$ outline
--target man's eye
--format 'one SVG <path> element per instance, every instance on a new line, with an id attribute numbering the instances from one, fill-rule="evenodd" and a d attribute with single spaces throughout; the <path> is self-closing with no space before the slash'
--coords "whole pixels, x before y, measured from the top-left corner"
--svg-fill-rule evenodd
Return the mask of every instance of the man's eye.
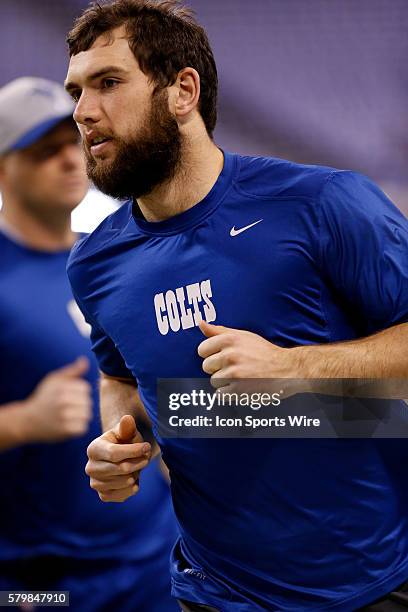
<path id="1" fill-rule="evenodd" d="M 40 149 L 36 151 L 35 155 L 35 159 L 38 161 L 44 161 L 53 157 L 59 153 L 60 147 L 51 145 Z"/>
<path id="2" fill-rule="evenodd" d="M 103 82 L 103 88 L 108 89 L 112 88 L 113 87 L 118 83 L 116 80 L 112 79 L 104 79 Z"/>
<path id="3" fill-rule="evenodd" d="M 72 99 L 77 103 L 80 97 L 81 93 L 82 92 L 78 92 L 74 91 L 70 93 Z"/>

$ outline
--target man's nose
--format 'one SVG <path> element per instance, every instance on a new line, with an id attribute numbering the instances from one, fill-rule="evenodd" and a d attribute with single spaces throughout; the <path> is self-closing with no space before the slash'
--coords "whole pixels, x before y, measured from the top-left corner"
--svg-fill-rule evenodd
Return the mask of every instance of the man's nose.
<path id="1" fill-rule="evenodd" d="M 79 124 L 84 125 L 88 125 L 96 123 L 100 120 L 100 109 L 95 96 L 89 93 L 83 91 L 76 105 L 75 110 L 73 114 L 74 120 Z"/>

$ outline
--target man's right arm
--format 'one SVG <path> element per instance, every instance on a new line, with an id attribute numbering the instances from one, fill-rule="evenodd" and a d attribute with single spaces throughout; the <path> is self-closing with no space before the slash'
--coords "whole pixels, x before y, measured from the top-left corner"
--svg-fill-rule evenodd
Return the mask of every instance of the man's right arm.
<path id="1" fill-rule="evenodd" d="M 140 418 L 144 420 L 148 419 L 138 393 L 137 386 L 133 378 L 122 378 L 109 376 L 101 371 L 100 382 L 100 413 L 102 428 L 104 432 L 115 427 L 119 422 L 122 416 L 127 415 L 131 415 L 137 422 Z"/>
<path id="2" fill-rule="evenodd" d="M 88 310 L 88 306 L 81 297 L 83 288 L 87 286 L 87 276 L 90 270 L 81 265 L 75 266 L 75 247 L 73 248 L 67 270 L 75 299 L 86 320 L 91 326 L 91 344 L 101 370 L 100 391 L 100 409 L 103 434 L 91 442 L 87 449 L 88 461 L 85 471 L 90 478 L 90 485 L 98 494 L 102 501 L 122 502 L 139 490 L 139 471 L 147 466 L 152 454 L 151 444 L 144 440 L 137 428 L 136 421 L 144 411 L 139 398 L 135 381 L 115 343 L 103 327 Z"/>
<path id="3" fill-rule="evenodd" d="M 86 468 L 86 472 L 90 478 L 90 485 L 98 494 L 102 501 L 122 502 L 139 491 L 139 475 L 141 470 L 148 465 L 152 454 L 152 448 L 150 444 L 144 441 L 136 426 L 136 421 L 142 418 L 146 418 L 143 407 L 140 401 L 136 386 L 133 380 L 116 378 L 102 374 L 100 384 L 100 405 L 102 428 L 104 433 L 93 441 L 88 448 L 88 462 Z"/>

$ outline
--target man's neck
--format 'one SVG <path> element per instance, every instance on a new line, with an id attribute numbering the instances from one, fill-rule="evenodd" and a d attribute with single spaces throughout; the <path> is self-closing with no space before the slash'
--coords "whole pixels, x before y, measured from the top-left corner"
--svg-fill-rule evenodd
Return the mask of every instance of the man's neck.
<path id="1" fill-rule="evenodd" d="M 137 203 L 145 219 L 150 222 L 162 221 L 187 210 L 202 200 L 210 191 L 216 182 L 223 168 L 224 160 L 222 151 L 207 137 L 198 136 L 184 141 L 181 161 L 175 176 L 169 181 L 155 188 L 149 195 L 138 198 Z"/>
<path id="2" fill-rule="evenodd" d="M 41 216 L 33 214 L 21 209 L 19 206 L 14 206 L 5 199 L 0 215 L 0 228 L 3 225 L 5 231 L 12 237 L 23 244 L 29 247 L 37 250 L 53 252 L 68 249 L 72 247 L 77 238 L 76 234 L 71 229 L 71 221 L 70 214 L 65 213 L 61 213 L 57 215 L 47 215 Z"/>

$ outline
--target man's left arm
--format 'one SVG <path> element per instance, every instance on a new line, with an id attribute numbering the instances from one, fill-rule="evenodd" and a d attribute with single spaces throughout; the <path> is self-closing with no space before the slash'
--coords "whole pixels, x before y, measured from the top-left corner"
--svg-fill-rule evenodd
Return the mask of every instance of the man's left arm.
<path id="1" fill-rule="evenodd" d="M 306 346 L 296 348 L 300 370 L 306 378 L 355 378 L 408 379 L 408 322 L 388 328 L 370 336 L 346 342 L 342 342 L 324 345 Z"/>
<path id="2" fill-rule="evenodd" d="M 198 352 L 203 359 L 203 370 L 216 378 L 343 378 L 408 378 L 408 323 L 397 325 L 370 336 L 350 341 L 285 348 L 280 347 L 251 332 L 209 324 L 202 321 L 199 328 L 207 338 L 199 345 Z"/>
<path id="3" fill-rule="evenodd" d="M 320 379 L 336 378 L 393 379 L 408 379 L 408 221 L 375 184 L 365 177 L 351 172 L 333 172 L 326 181 L 319 200 L 320 237 L 317 257 L 322 279 L 358 317 L 360 329 L 357 339 L 330 342 L 330 330 L 327 343 L 285 348 L 277 346 L 251 332 L 226 328 L 202 323 L 200 327 L 207 339 L 199 345 L 199 354 L 204 359 L 203 370 L 211 375 L 214 385 L 222 386 L 221 379 L 265 378 Z M 407 397 L 408 393 L 398 384 L 388 388 L 386 397 Z"/>

